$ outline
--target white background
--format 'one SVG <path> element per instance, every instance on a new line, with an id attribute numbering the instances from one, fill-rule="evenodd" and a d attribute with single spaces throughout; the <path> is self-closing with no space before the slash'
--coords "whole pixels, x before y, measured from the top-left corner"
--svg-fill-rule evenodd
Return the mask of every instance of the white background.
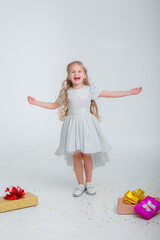
<path id="1" fill-rule="evenodd" d="M 108 91 L 129 90 L 135 87 L 143 86 L 143 92 L 139 95 L 113 99 L 105 98 L 99 99 L 99 113 L 102 118 L 102 127 L 109 142 L 112 146 L 119 146 L 130 147 L 134 146 L 148 148 L 158 148 L 160 139 L 160 131 L 159 124 L 160 120 L 159 107 L 159 54 L 159 1 L 91 1 L 87 0 L 83 1 L 65 1 L 59 0 L 55 1 L 19 1 L 0 1 L 0 25 L 1 29 L 0 48 L 0 83 L 1 125 L 0 144 L 3 150 L 13 151 L 17 146 L 27 148 L 34 145 L 51 146 L 54 152 L 58 146 L 62 122 L 58 120 L 58 110 L 49 110 L 29 105 L 27 101 L 27 96 L 32 96 L 41 101 L 54 101 L 59 93 L 62 81 L 66 79 L 66 67 L 69 62 L 76 60 L 82 61 L 88 69 L 89 78 L 94 81 L 96 85 Z"/>
<path id="2" fill-rule="evenodd" d="M 81 60 L 87 68 L 89 77 L 97 86 L 109 91 L 125 91 L 142 86 L 142 94 L 119 98 L 98 98 L 99 115 L 103 118 L 100 124 L 106 138 L 113 149 L 113 164 L 109 163 L 111 177 L 115 170 L 114 166 L 119 167 L 133 161 L 138 160 L 135 169 L 139 169 L 139 178 L 136 178 L 136 173 L 132 174 L 133 184 L 142 179 L 144 165 L 148 169 L 146 177 L 158 178 L 160 130 L 159 125 L 160 120 L 159 107 L 160 98 L 159 91 L 160 34 L 159 19 L 160 3 L 156 0 L 136 0 L 132 1 L 122 0 L 91 0 L 46 0 L 26 0 L 8 0 L 4 1 L 0 0 L 0 118 L 1 192 L 2 196 L 6 187 L 11 184 L 24 186 L 31 191 L 40 183 L 34 181 L 37 172 L 32 173 L 33 169 L 38 171 L 41 183 L 43 185 L 43 178 L 46 173 L 42 171 L 48 158 L 52 168 L 57 169 L 57 173 L 64 170 L 68 172 L 72 180 L 67 182 L 70 189 L 68 198 L 72 198 L 71 193 L 73 178 L 69 169 L 64 162 L 57 161 L 54 153 L 58 147 L 62 123 L 58 118 L 58 110 L 50 110 L 30 105 L 27 100 L 27 96 L 34 96 L 38 101 L 54 102 L 58 96 L 62 82 L 67 78 L 66 65 L 75 60 Z M 128 154 L 125 163 L 125 156 L 117 149 L 121 149 Z M 158 189 L 154 185 L 152 194 L 156 195 Z M 43 186 L 38 195 L 44 196 L 42 189 L 47 186 Z M 123 185 L 122 196 L 128 188 Z M 59 177 L 57 182 L 64 181 L 64 177 Z M 30 174 L 24 177 L 26 168 Z M 143 162 L 140 171 L 139 161 Z M 103 180 L 98 183 L 103 187 Z M 127 172 L 120 168 L 123 172 L 121 176 Z M 142 182 L 141 189 L 146 183 Z M 67 172 L 65 177 L 67 181 Z"/>

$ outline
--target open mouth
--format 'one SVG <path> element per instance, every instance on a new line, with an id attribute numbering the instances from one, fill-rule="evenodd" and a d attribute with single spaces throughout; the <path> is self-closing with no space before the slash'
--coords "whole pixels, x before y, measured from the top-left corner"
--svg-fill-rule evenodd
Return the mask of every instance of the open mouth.
<path id="1" fill-rule="evenodd" d="M 74 78 L 75 81 L 79 81 L 80 79 L 80 77 L 78 77 Z"/>

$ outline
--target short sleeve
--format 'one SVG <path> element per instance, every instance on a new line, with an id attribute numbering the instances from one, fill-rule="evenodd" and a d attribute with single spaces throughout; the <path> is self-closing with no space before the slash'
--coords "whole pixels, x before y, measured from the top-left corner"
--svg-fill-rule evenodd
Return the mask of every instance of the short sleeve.
<path id="1" fill-rule="evenodd" d="M 56 100 L 59 103 L 60 100 L 60 97 L 58 96 L 58 98 Z M 65 95 L 64 90 L 63 90 L 63 99 Z M 59 94 L 59 95 L 61 95 Z"/>
<path id="2" fill-rule="evenodd" d="M 90 89 L 91 95 L 91 99 L 94 100 L 98 99 L 98 97 L 102 90 L 101 88 L 95 86 L 94 82 L 90 82 Z"/>

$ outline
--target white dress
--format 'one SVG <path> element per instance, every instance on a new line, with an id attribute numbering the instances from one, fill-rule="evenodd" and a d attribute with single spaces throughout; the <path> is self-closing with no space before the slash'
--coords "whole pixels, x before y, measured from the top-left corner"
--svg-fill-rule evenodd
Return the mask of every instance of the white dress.
<path id="1" fill-rule="evenodd" d="M 73 157 L 73 153 L 77 151 L 84 153 L 91 154 L 93 164 L 93 168 L 105 165 L 105 162 L 109 161 L 108 151 L 113 150 L 106 140 L 100 127 L 99 122 L 95 116 L 90 113 L 90 109 L 91 99 L 96 100 L 102 90 L 102 89 L 96 87 L 92 81 L 89 86 L 85 85 L 82 88 L 78 89 L 69 88 L 67 92 L 68 92 L 68 114 L 63 122 L 61 131 L 60 140 L 59 146 L 54 155 L 64 155 L 67 165 L 72 166 L 74 171 Z M 59 102 L 59 96 L 56 101 Z"/>

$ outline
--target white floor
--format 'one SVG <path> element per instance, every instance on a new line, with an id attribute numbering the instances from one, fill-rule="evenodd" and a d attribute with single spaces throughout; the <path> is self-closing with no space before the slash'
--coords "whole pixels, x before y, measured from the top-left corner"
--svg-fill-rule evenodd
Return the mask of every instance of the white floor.
<path id="1" fill-rule="evenodd" d="M 41 148 L 34 149 L 29 148 L 24 150 L 20 149 L 21 152 L 12 154 L 6 153 L 1 157 L 0 166 L 0 196 L 5 196 L 5 188 L 11 185 L 16 186 L 20 185 L 26 192 L 30 192 L 36 194 L 39 199 L 39 205 L 32 207 L 21 209 L 3 213 L 0 213 L 0 233 L 1 239 L 45 239 L 43 238 L 52 239 L 74 239 L 78 240 L 83 238 L 87 239 L 117 239 L 136 240 L 134 239 L 156 240 L 160 239 L 160 213 L 148 221 L 136 215 L 118 215 L 117 210 L 117 203 L 118 197 L 122 197 L 127 190 L 136 190 L 141 187 L 144 190 L 146 195 L 150 195 L 154 197 L 160 197 L 160 176 L 159 172 L 160 166 L 159 150 L 143 150 L 119 148 L 114 148 L 110 154 L 111 161 L 104 167 L 100 167 L 93 170 L 93 181 L 96 187 L 97 193 L 95 196 L 90 196 L 85 193 L 80 197 L 76 198 L 72 196 L 72 192 L 77 182 L 73 171 L 71 167 L 65 165 L 65 160 L 54 156 L 53 149 L 48 150 Z"/>

